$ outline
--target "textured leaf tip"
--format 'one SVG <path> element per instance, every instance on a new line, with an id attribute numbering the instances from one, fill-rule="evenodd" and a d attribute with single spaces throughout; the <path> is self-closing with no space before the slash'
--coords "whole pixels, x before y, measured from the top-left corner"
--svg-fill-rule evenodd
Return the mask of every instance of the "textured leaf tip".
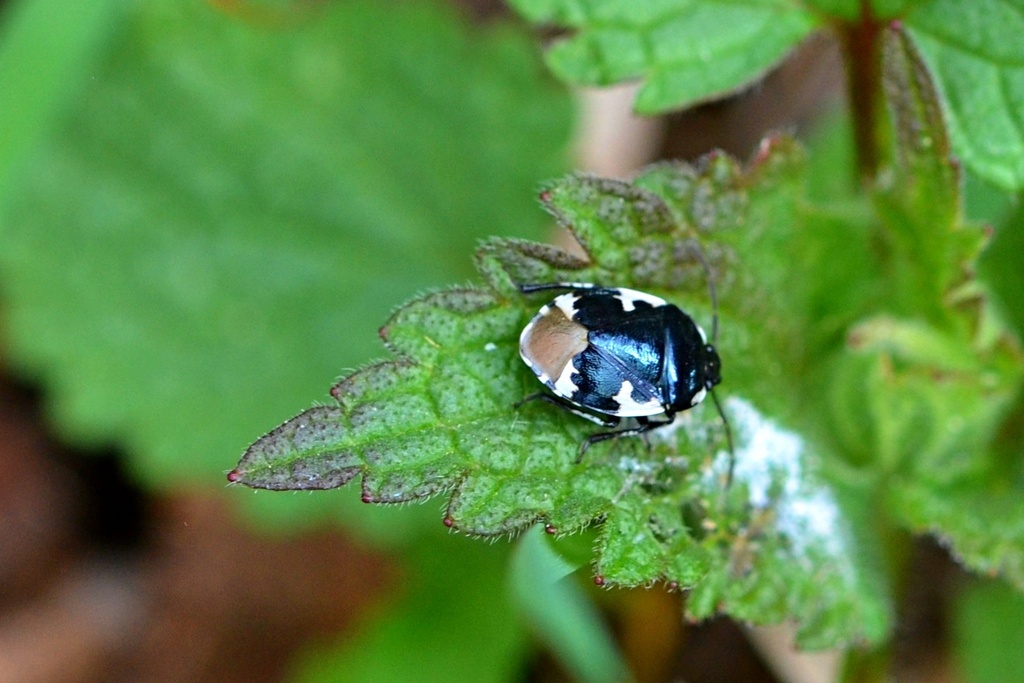
<path id="1" fill-rule="evenodd" d="M 899 143 L 897 147 L 899 161 L 906 166 L 923 165 L 927 167 L 950 166 L 951 151 L 940 100 L 933 78 L 916 47 L 902 28 L 894 27 L 883 35 L 883 60 L 884 84 L 888 100 L 892 109 Z M 955 178 L 948 181 L 955 186 Z"/>

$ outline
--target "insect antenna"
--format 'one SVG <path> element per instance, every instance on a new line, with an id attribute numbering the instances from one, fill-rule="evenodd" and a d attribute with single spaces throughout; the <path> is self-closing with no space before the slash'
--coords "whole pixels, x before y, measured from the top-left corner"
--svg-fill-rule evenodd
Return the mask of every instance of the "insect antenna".
<path id="1" fill-rule="evenodd" d="M 725 486 L 727 490 L 731 486 L 735 464 L 735 453 L 732 436 L 731 427 L 714 390 L 712 388 L 709 392 L 722 421 L 728 449 L 729 453 L 729 461 Z"/>
<path id="2" fill-rule="evenodd" d="M 718 325 L 718 302 L 714 278 L 708 261 L 699 243 L 695 239 L 691 241 L 694 249 L 694 253 L 705 271 L 708 283 L 709 297 L 712 307 L 712 330 L 711 341 L 712 347 L 717 343 Z M 735 463 L 735 453 L 730 423 L 715 392 L 713 387 L 709 387 L 709 392 L 722 421 L 729 454 L 729 462 L 726 483 L 726 488 L 730 487 L 732 482 Z"/>
<path id="3" fill-rule="evenodd" d="M 713 275 L 709 264 L 699 243 L 694 238 L 691 242 L 694 249 L 694 253 L 705 271 L 707 279 L 709 291 L 709 296 L 712 306 L 712 345 L 717 344 L 718 322 L 718 305 L 717 294 Z"/>

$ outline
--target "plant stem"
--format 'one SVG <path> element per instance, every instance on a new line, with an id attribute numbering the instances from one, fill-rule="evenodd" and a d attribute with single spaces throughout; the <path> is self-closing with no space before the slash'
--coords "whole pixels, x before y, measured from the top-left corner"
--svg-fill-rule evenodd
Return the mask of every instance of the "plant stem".
<path id="1" fill-rule="evenodd" d="M 859 20 L 839 25 L 838 32 L 842 44 L 847 76 L 847 93 L 853 120 L 853 129 L 859 174 L 863 181 L 873 179 L 877 172 L 880 159 L 880 129 L 878 118 L 880 113 L 881 79 L 881 65 L 880 34 L 884 26 L 874 17 L 868 0 L 861 0 L 861 14 Z"/>

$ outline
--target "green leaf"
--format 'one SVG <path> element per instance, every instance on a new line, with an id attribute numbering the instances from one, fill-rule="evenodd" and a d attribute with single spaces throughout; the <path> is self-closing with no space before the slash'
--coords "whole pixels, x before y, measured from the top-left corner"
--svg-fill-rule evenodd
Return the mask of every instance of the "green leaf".
<path id="1" fill-rule="evenodd" d="M 1019 480 L 1009 485 L 1005 478 L 991 475 L 987 479 L 969 483 L 958 481 L 946 486 L 936 486 L 933 482 L 907 483 L 894 491 L 894 507 L 909 528 L 920 533 L 931 533 L 939 537 L 966 566 L 984 575 L 1003 577 L 1024 593 L 1024 510 L 1021 505 L 1024 487 Z"/>
<path id="2" fill-rule="evenodd" d="M 892 183 L 877 195 L 884 228 L 891 285 L 904 305 L 903 313 L 926 316 L 936 323 L 949 321 L 948 291 L 967 278 L 969 265 L 977 258 L 985 234 L 977 227 L 963 224 L 960 172 L 953 162 L 940 103 L 931 78 L 914 45 L 904 33 L 895 29 L 884 32 L 883 41 L 885 90 L 893 115 L 896 138 L 895 172 Z"/>
<path id="3" fill-rule="evenodd" d="M 982 277 L 988 282 L 999 301 L 1007 322 L 1016 333 L 1018 338 L 1024 338 L 1024 297 L 1020 296 L 1024 289 L 1024 269 L 1020 269 L 1020 254 L 1024 252 L 1024 207 L 1019 206 L 998 229 L 992 241 L 982 256 L 980 267 Z"/>
<path id="4" fill-rule="evenodd" d="M 1001 226 L 1011 218 L 1014 210 L 1018 207 L 1017 195 L 1007 192 L 980 178 L 975 174 L 969 172 L 965 173 L 964 194 L 965 205 L 964 209 L 968 219 L 994 226 Z"/>
<path id="5" fill-rule="evenodd" d="M 839 487 L 826 485 L 818 472 L 821 455 L 806 440 L 766 418 L 740 399 L 730 399 L 727 411 L 737 428 L 736 480 L 742 484 L 749 515 L 727 530 L 703 523 L 708 533 L 702 544 L 711 566 L 704 581 L 693 588 L 686 608 L 693 617 L 705 617 L 722 610 L 740 620 L 770 624 L 791 618 L 798 624 L 797 644 L 808 649 L 830 648 L 839 643 L 875 643 L 883 639 L 891 629 L 892 617 L 885 586 L 871 548 L 872 539 L 858 537 L 853 519 L 864 525 L 869 516 L 858 510 L 868 500 L 863 490 L 851 496 Z"/>
<path id="6" fill-rule="evenodd" d="M 897 138 L 895 148 L 898 187 L 913 207 L 921 222 L 932 221 L 944 226 L 954 224 L 961 218 L 961 180 L 959 170 L 951 158 L 951 149 L 940 100 L 933 80 L 916 47 L 901 28 L 895 27 L 882 33 L 883 51 L 883 80 L 887 101 L 891 109 Z"/>
<path id="7" fill-rule="evenodd" d="M 831 394 L 836 435 L 853 462 L 871 462 L 880 472 L 943 485 L 987 471 L 987 452 L 994 433 L 1011 406 L 1018 371 L 1001 352 L 994 358 L 989 354 L 980 357 L 967 343 L 921 323 L 876 316 L 850 332 L 851 353 L 845 356 L 832 378 L 834 388 Z"/>
<path id="8" fill-rule="evenodd" d="M 5 192 L 16 166 L 46 132 L 67 99 L 81 87 L 94 53 L 116 24 L 117 12 L 122 0 L 101 0 L 83 3 L 76 0 L 23 0 L 4 7 L 0 35 L 0 91 L 3 95 L 3 106 L 0 112 L 3 134 L 0 138 L 0 196 Z"/>
<path id="9" fill-rule="evenodd" d="M 540 527 L 534 527 L 519 540 L 511 569 L 511 586 L 516 603 L 537 632 L 577 680 L 595 683 L 613 683 L 630 679 L 626 665 L 599 613 L 583 592 L 569 577 L 578 567 L 570 564 L 554 550 Z"/>
<path id="10" fill-rule="evenodd" d="M 511 283 L 529 281 L 592 280 L 639 286 L 693 283 L 706 279 L 692 243 L 696 228 L 687 222 L 677 224 L 668 204 L 655 195 L 618 181 L 571 177 L 546 189 L 543 199 L 560 220 L 570 226 L 594 259 L 588 265 L 550 247 L 517 241 L 493 240 L 481 249 L 477 260 L 493 289 L 456 289 L 427 295 L 402 308 L 382 329 L 382 336 L 400 359 L 371 366 L 343 380 L 332 392 L 340 405 L 314 408 L 267 435 L 246 453 L 236 474 L 243 483 L 268 488 L 331 488 L 365 471 L 364 498 L 397 501 L 438 491 L 455 483 L 453 476 L 467 466 L 481 469 L 471 481 L 460 480 L 460 491 L 451 503 L 460 527 L 476 533 L 505 534 L 541 517 L 539 511 L 525 519 L 502 520 L 502 507 L 485 500 L 474 508 L 477 495 L 487 496 L 495 476 L 515 474 L 511 485 L 526 492 L 535 483 L 547 509 L 560 472 L 583 478 L 572 486 L 574 497 L 587 490 L 600 497 L 608 495 L 618 475 L 596 477 L 599 469 L 572 466 L 580 437 L 588 428 L 577 420 L 553 430 L 548 444 L 532 443 L 541 429 L 526 430 L 521 420 L 527 415 L 538 424 L 564 425 L 563 415 L 552 421 L 550 406 L 528 405 L 517 413 L 510 407 L 538 384 L 516 353 L 518 334 L 542 302 L 524 299 Z M 713 198 L 695 192 L 691 203 L 706 215 L 730 216 L 733 230 L 738 223 L 736 191 Z M 703 177 L 680 171 L 680 193 L 703 186 L 718 169 L 711 166 Z M 591 512 L 580 518 L 547 519 L 561 530 L 579 529 L 595 516 Z M 522 499 L 515 495 L 509 501 L 517 516 L 534 496 Z M 534 453 L 526 464 L 520 462 L 525 445 Z"/>
<path id="11" fill-rule="evenodd" d="M 863 203 L 863 195 L 856 168 L 856 153 L 851 120 L 845 109 L 835 109 L 821 117 L 810 131 L 807 138 L 808 154 L 807 197 L 818 208 L 829 206 L 858 207 L 858 203 Z M 869 223 L 869 217 L 865 213 L 855 222 L 865 224 Z"/>
<path id="12" fill-rule="evenodd" d="M 805 4 L 814 8 L 832 17 L 848 20 L 856 20 L 860 18 L 866 3 L 862 0 L 805 0 Z M 915 4 L 920 4 L 929 0 L 869 0 L 870 10 L 872 18 L 876 20 L 881 20 L 899 17 Z"/>
<path id="13" fill-rule="evenodd" d="M 307 410 L 250 446 L 229 478 L 246 485 L 274 489 L 329 489 L 361 476 L 363 501 L 397 503 L 441 493 L 449 497 L 445 523 L 473 535 L 509 535 L 541 521 L 566 534 L 601 522 L 594 565 L 604 585 L 638 585 L 660 580 L 694 588 L 693 614 L 706 615 L 720 608 L 747 619 L 765 623 L 795 616 L 801 622 L 800 643 L 817 648 L 853 640 L 875 642 L 886 632 L 889 617 L 884 589 L 873 583 L 834 493 L 814 474 L 821 452 L 745 398 L 727 397 L 722 404 L 733 426 L 737 460 L 735 482 L 724 488 L 729 461 L 720 418 L 708 404 L 682 414 L 674 427 L 652 432 L 650 451 L 635 439 L 593 445 L 582 465 L 574 464 L 581 440 L 595 429 L 588 422 L 540 401 L 513 408 L 513 404 L 540 387 L 517 355 L 518 334 L 542 302 L 518 293 L 514 283 L 561 281 L 611 282 L 666 294 L 701 319 L 708 317 L 707 276 L 695 249 L 698 238 L 708 264 L 722 276 L 723 347 L 734 361 L 729 390 L 774 398 L 771 409 L 796 414 L 798 406 L 779 410 L 777 386 L 764 368 L 788 356 L 779 352 L 788 328 L 783 322 L 747 327 L 738 321 L 737 310 L 786 311 L 772 296 L 790 282 L 789 277 L 768 277 L 785 260 L 755 259 L 783 238 L 773 224 L 796 211 L 794 173 L 802 157 L 790 142 L 774 141 L 747 170 L 720 154 L 691 167 L 679 164 L 656 166 L 642 173 L 634 184 L 575 175 L 548 186 L 541 195 L 548 209 L 573 232 L 590 258 L 584 261 L 553 248 L 516 240 L 493 240 L 483 245 L 477 260 L 488 287 L 454 289 L 426 295 L 401 308 L 381 330 L 396 359 L 366 368 L 343 380 L 332 392 L 339 403 Z M 789 590 L 781 592 L 777 577 L 785 575 Z"/>
<path id="14" fill-rule="evenodd" d="M 833 438 L 848 461 L 873 473 L 893 519 L 911 530 L 939 535 L 967 565 L 981 571 L 998 572 L 1019 583 L 1024 546 L 1020 516 L 1014 511 L 1021 487 L 995 454 L 996 434 L 1010 413 L 1023 374 L 1019 348 L 993 313 L 986 291 L 975 278 L 976 264 L 985 233 L 962 218 L 960 173 L 950 159 L 941 107 L 927 70 L 908 37 L 894 29 L 884 36 L 886 92 L 893 111 L 896 151 L 893 170 L 884 173 L 875 197 L 878 235 L 873 246 L 885 290 L 871 314 L 847 330 L 844 347 L 826 372 Z"/>
<path id="15" fill-rule="evenodd" d="M 485 233 L 539 234 L 544 222 L 530 199 L 537 178 L 564 172 L 572 108 L 566 93 L 545 78 L 526 37 L 503 28 L 471 33 L 452 13 L 429 2 L 387 7 L 365 0 L 328 5 L 295 24 L 257 27 L 239 23 L 201 3 L 133 2 L 88 71 L 88 84 L 19 173 L 20 182 L 0 199 L 0 287 L 4 295 L 5 360 L 47 384 L 58 427 L 80 442 L 121 442 L 133 456 L 134 468 L 150 482 L 221 480 L 224 454 L 322 392 L 323 380 L 378 353 L 373 337 L 381 311 L 431 284 L 470 274 L 468 253 Z"/>
<path id="16" fill-rule="evenodd" d="M 847 20 L 853 20 L 860 16 L 862 8 L 862 4 L 861 0 L 806 0 L 805 4 L 821 12 L 830 16 Z"/>
<path id="17" fill-rule="evenodd" d="M 942 94 L 951 137 L 956 150 L 967 166 L 983 177 L 1007 189 L 1024 188 L 1024 41 L 1019 40 L 1024 31 L 1024 5 L 1018 0 L 932 0 L 917 5 L 906 15 L 905 22 L 916 43 L 920 48 Z"/>
<path id="18" fill-rule="evenodd" d="M 401 600 L 370 617 L 357 632 L 336 645 L 312 647 L 296 665 L 290 679 L 304 683 L 376 683 L 382 681 L 415 681 L 419 683 L 447 683 L 451 681 L 498 683 L 514 680 L 522 673 L 522 663 L 528 647 L 528 634 L 507 594 L 505 582 L 510 553 L 500 546 L 488 546 L 451 536 L 404 549 L 403 558 Z"/>
<path id="19" fill-rule="evenodd" d="M 985 465 L 985 453 L 998 421 L 1006 414 L 1020 374 L 1019 359 L 1004 331 L 984 332 L 991 305 L 974 279 L 975 265 L 985 235 L 978 227 L 964 222 L 961 206 L 961 185 L 958 170 L 952 162 L 941 109 L 928 72 L 909 39 L 896 29 L 884 34 L 884 76 L 896 134 L 895 168 L 890 185 L 882 185 L 876 197 L 879 211 L 883 275 L 888 279 L 887 305 L 895 316 L 877 314 L 852 329 L 846 338 L 851 352 L 841 361 L 840 380 L 833 383 L 838 429 L 847 451 L 880 463 L 883 472 L 901 471 L 912 476 L 945 481 L 974 474 Z"/>
<path id="20" fill-rule="evenodd" d="M 954 604 L 953 634 L 954 654 L 965 683 L 1010 683 L 1024 679 L 1024 651 L 1019 646 L 1024 640 L 1024 597 L 998 582 L 987 581 L 969 584 L 957 598 Z"/>
<path id="21" fill-rule="evenodd" d="M 638 112 L 654 113 L 729 94 L 757 79 L 819 25 L 820 19 L 790 0 L 754 0 L 732 1 L 666 0 L 638 3 L 626 0 L 513 0 L 513 5 L 531 21 L 557 24 L 575 31 L 569 38 L 556 41 L 547 54 L 548 64 L 563 80 L 590 85 L 607 85 L 639 77 L 643 83 L 636 102 Z"/>

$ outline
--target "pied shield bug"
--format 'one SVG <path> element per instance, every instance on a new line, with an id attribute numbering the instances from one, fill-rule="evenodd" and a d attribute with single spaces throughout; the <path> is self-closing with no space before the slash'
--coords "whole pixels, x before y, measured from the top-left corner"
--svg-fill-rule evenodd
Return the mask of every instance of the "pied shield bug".
<path id="1" fill-rule="evenodd" d="M 679 307 L 655 295 L 632 289 L 579 282 L 520 284 L 522 294 L 553 290 L 566 290 L 543 307 L 523 329 L 520 338 L 520 356 L 549 391 L 528 396 L 523 402 L 538 399 L 552 403 L 611 430 L 590 435 L 581 445 L 578 461 L 592 444 L 627 434 L 641 434 L 672 423 L 676 415 L 695 406 L 710 394 L 722 418 L 730 454 L 727 482 L 731 482 L 733 450 L 729 425 L 713 390 L 721 380 L 721 362 L 715 346 L 718 323 L 717 300 L 709 266 L 698 248 L 698 257 L 707 274 L 713 312 L 711 342 L 701 327 Z"/>

